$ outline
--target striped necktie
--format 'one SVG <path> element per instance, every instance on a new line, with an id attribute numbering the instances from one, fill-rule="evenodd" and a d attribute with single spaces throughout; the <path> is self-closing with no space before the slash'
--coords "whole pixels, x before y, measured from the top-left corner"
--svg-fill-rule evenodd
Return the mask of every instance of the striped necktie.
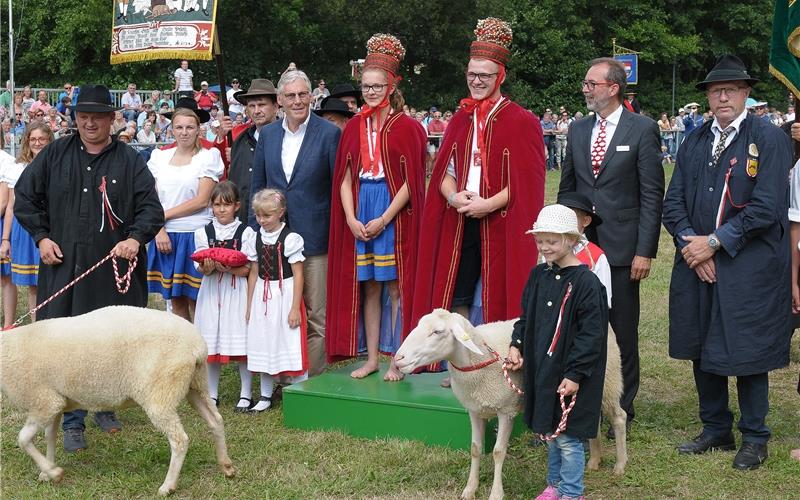
<path id="1" fill-rule="evenodd" d="M 714 149 L 712 157 L 712 162 L 713 166 L 716 166 L 720 158 L 726 147 L 726 142 L 729 135 L 735 131 L 735 129 L 732 125 L 720 132 L 719 139 Z"/>

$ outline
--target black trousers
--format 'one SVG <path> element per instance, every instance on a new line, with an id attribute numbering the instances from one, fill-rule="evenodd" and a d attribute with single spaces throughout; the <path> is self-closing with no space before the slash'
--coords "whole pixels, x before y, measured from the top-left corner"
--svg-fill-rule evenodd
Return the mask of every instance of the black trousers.
<path id="1" fill-rule="evenodd" d="M 722 437 L 731 432 L 733 423 L 733 415 L 729 408 L 728 377 L 705 372 L 700 369 L 700 360 L 693 360 L 693 367 L 694 377 L 699 399 L 699 412 L 705 434 L 715 437 Z M 743 442 L 752 442 L 760 444 L 766 444 L 770 437 L 770 431 L 765 422 L 769 407 L 768 394 L 768 373 L 736 377 L 739 408 L 741 413 L 738 424 L 738 428 L 742 435 Z"/>
<path id="2" fill-rule="evenodd" d="M 633 420 L 635 414 L 633 403 L 639 388 L 640 380 L 640 362 L 638 346 L 638 327 L 640 315 L 639 282 L 630 280 L 631 266 L 623 267 L 611 266 L 612 296 L 612 308 L 610 312 L 610 322 L 616 336 L 621 355 L 623 382 L 623 394 L 620 401 L 621 407 L 626 411 L 629 421 Z"/>

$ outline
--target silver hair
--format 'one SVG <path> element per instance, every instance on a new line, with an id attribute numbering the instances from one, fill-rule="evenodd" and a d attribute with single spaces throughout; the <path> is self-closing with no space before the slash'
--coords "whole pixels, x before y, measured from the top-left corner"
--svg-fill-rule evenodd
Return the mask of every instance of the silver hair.
<path id="1" fill-rule="evenodd" d="M 283 94 L 283 90 L 286 85 L 296 81 L 300 80 L 304 81 L 310 93 L 312 90 L 312 84 L 306 73 L 300 70 L 292 70 L 284 73 L 281 77 L 278 83 L 277 90 L 278 94 Z"/>

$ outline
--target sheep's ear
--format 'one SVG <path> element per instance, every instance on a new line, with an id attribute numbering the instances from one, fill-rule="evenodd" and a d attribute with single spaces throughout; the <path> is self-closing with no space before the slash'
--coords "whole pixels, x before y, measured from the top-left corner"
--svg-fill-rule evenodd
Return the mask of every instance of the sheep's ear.
<path id="1" fill-rule="evenodd" d="M 454 322 L 451 329 L 452 333 L 457 340 L 465 347 L 474 353 L 482 355 L 483 353 L 480 349 L 474 342 L 470 336 L 458 322 Z"/>

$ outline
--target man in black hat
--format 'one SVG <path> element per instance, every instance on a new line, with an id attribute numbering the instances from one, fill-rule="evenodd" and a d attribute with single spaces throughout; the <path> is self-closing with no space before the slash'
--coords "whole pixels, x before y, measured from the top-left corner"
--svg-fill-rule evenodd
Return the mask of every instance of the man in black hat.
<path id="1" fill-rule="evenodd" d="M 347 83 L 343 84 L 339 84 L 335 85 L 330 95 L 331 98 L 337 98 L 346 104 L 350 112 L 357 113 L 361 104 L 362 95 L 360 91 L 355 89 L 351 84 Z"/>
<path id="2" fill-rule="evenodd" d="M 138 259 L 128 292 L 123 295 L 117 288 L 111 263 L 102 265 L 37 312 L 37 319 L 76 316 L 110 305 L 128 305 L 147 307 L 147 260 L 144 247 L 164 225 L 164 213 L 155 189 L 155 182 L 141 156 L 134 150 L 110 135 L 114 114 L 110 92 L 103 85 L 84 85 L 75 108 L 78 134 L 70 135 L 47 146 L 23 172 L 15 188 L 16 200 L 14 210 L 16 217 L 37 243 L 41 260 L 37 302 L 42 303 L 111 252 L 117 257 L 129 260 Z M 67 452 L 86 448 L 84 436 L 86 410 L 77 410 L 63 415 L 64 447 Z M 97 412 L 94 421 L 106 432 L 116 432 L 122 427 L 112 412 Z M 120 274 L 128 271 L 128 263 L 122 259 L 119 263 Z"/>
<path id="3" fill-rule="evenodd" d="M 227 178 L 239 187 L 241 195 L 241 205 L 237 215 L 241 221 L 246 223 L 249 216 L 251 196 L 250 186 L 252 174 L 254 153 L 262 127 L 275 121 L 278 109 L 277 100 L 277 92 L 272 82 L 267 79 L 253 79 L 247 92 L 240 90 L 234 94 L 234 98 L 244 106 L 244 111 L 250 122 L 238 126 L 232 130 L 233 144 L 230 148 L 227 141 L 227 133 L 232 127 L 231 119 L 227 117 L 222 117 L 220 135 L 217 142 L 230 158 L 230 165 Z"/>
<path id="4" fill-rule="evenodd" d="M 742 434 L 742 444 L 732 463 L 735 469 L 756 469 L 766 458 L 770 431 L 765 421 L 768 410 L 768 372 L 788 365 L 791 333 L 791 280 L 787 195 L 787 177 L 792 163 L 790 140 L 777 128 L 747 113 L 745 102 L 756 79 L 749 76 L 741 59 L 724 54 L 697 88 L 705 92 L 714 118 L 687 136 L 678 153 L 676 166 L 664 203 L 664 225 L 673 237 L 677 248 L 670 289 L 669 354 L 674 358 L 692 361 L 703 431 L 693 440 L 678 446 L 679 453 L 696 454 L 715 449 L 730 450 L 737 448 L 732 430 L 733 416 L 728 406 L 728 377 L 736 376 L 740 417 L 737 427 Z"/>
<path id="5" fill-rule="evenodd" d="M 350 111 L 348 105 L 343 101 L 338 98 L 328 97 L 323 100 L 321 108 L 312 112 L 318 115 L 337 126 L 340 130 L 344 130 L 345 126 L 350 118 L 354 117 L 354 113 Z"/>

